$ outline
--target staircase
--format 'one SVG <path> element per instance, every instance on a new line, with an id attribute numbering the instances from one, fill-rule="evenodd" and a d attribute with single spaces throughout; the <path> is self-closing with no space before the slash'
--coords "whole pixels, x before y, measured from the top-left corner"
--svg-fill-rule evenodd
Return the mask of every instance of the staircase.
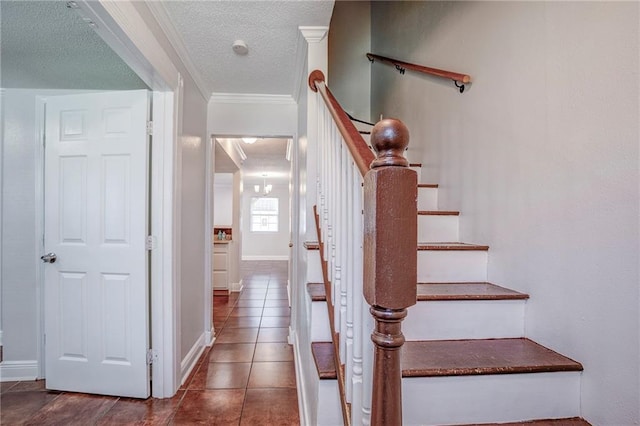
<path id="1" fill-rule="evenodd" d="M 460 212 L 438 210 L 438 184 L 418 184 L 418 290 L 417 303 L 409 309 L 402 328 L 407 342 L 401 347 L 403 425 L 485 424 L 532 421 L 536 419 L 550 419 L 539 424 L 583 425 L 587 423 L 580 419 L 580 384 L 582 365 L 526 338 L 525 329 L 525 308 L 529 296 L 487 281 L 488 246 L 461 242 L 459 236 Z M 319 393 L 317 425 L 350 424 L 351 420 L 341 418 L 340 412 L 349 413 L 349 407 L 341 407 L 337 395 L 344 387 L 336 383 L 339 371 L 332 341 L 335 337 L 327 308 L 331 288 L 325 285 L 319 243 L 308 243 L 307 248 L 308 279 L 307 290 L 308 301 L 311 305 L 311 329 L 312 351 L 321 384 Z M 414 163 L 414 168 L 419 172 L 422 165 Z M 318 240 L 322 243 L 324 236 L 319 235 Z"/>
<path id="2" fill-rule="evenodd" d="M 305 313 L 296 349 L 305 425 L 402 425 L 492 424 L 514 422 L 537 422 L 541 424 L 586 424 L 579 416 L 582 365 L 526 338 L 525 307 L 529 296 L 488 282 L 488 246 L 460 240 L 460 212 L 439 209 L 437 184 L 420 183 L 421 164 L 410 165 L 404 157 L 409 141 L 409 130 L 397 119 L 380 120 L 372 129 L 367 144 L 331 92 L 320 69 L 309 74 L 309 86 L 315 95 L 309 105 L 318 113 L 309 115 L 310 127 L 316 128 L 309 142 L 316 148 L 315 215 L 317 242 L 306 246 L 307 293 L 302 292 L 301 309 Z"/>

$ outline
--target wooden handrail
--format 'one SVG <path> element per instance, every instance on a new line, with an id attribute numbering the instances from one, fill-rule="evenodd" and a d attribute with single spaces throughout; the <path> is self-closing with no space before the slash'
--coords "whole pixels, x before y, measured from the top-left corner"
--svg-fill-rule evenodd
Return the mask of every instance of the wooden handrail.
<path id="1" fill-rule="evenodd" d="M 376 60 L 393 64 L 400 73 L 404 75 L 404 70 L 406 69 L 439 77 L 450 79 L 457 83 L 458 82 L 462 83 L 462 87 L 455 85 L 460 88 L 462 93 L 464 90 L 464 84 L 471 83 L 471 77 L 468 75 L 444 70 L 422 66 L 371 53 L 367 53 L 366 56 L 372 63 Z"/>
<path id="2" fill-rule="evenodd" d="M 343 333 L 338 334 L 335 323 L 342 323 L 342 312 L 329 301 L 333 284 L 342 294 L 344 286 L 352 285 L 358 278 L 350 280 L 349 266 L 362 262 L 361 291 L 375 321 L 375 328 L 370 333 L 374 347 L 371 392 L 370 425 L 402 425 L 402 410 L 400 349 L 405 341 L 400 324 L 407 314 L 407 308 L 415 304 L 417 299 L 417 173 L 410 168 L 404 154 L 409 142 L 409 131 L 401 121 L 394 119 L 381 120 L 371 129 L 371 144 L 376 155 L 373 154 L 343 109 L 327 87 L 323 73 L 317 70 L 309 75 L 309 87 L 323 98 L 325 105 L 342 137 L 338 137 L 333 131 L 320 132 L 322 139 L 318 140 L 320 172 L 318 183 L 318 199 L 322 204 L 322 218 L 316 217 L 318 239 L 321 243 L 321 257 L 332 331 L 339 380 L 345 380 L 339 353 L 346 349 L 339 346 Z M 346 144 L 362 178 L 346 164 L 340 152 L 342 142 Z M 351 424 L 345 393 L 341 392 L 345 425 Z M 339 300 L 347 313 L 348 290 Z M 361 414 L 366 412 L 361 400 L 356 408 Z M 348 239 L 351 230 L 355 230 L 356 242 Z M 351 299 L 362 304 L 361 295 L 354 295 Z M 361 251 L 358 256 L 350 258 L 350 253 Z M 361 371 L 358 382 L 365 383 Z M 346 328 L 347 340 L 350 331 Z"/>
<path id="3" fill-rule="evenodd" d="M 321 70 L 314 70 L 309 77 L 309 86 L 312 91 L 320 93 L 338 128 L 363 178 L 369 170 L 371 164 L 375 157 L 362 137 L 357 129 L 353 124 L 346 113 L 335 98 L 325 83 L 325 77 Z"/>

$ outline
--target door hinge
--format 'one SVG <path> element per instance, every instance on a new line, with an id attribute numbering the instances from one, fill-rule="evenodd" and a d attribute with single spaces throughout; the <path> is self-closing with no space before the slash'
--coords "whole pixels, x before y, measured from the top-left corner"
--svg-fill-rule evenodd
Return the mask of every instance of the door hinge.
<path id="1" fill-rule="evenodd" d="M 155 249 L 156 247 L 156 239 L 154 236 L 150 235 L 146 237 L 145 246 L 146 250 L 150 251 Z"/>
<path id="2" fill-rule="evenodd" d="M 147 364 L 150 365 L 151 365 L 157 362 L 159 358 L 158 353 L 156 350 L 152 349 L 148 349 L 147 354 Z"/>
<path id="3" fill-rule="evenodd" d="M 151 121 L 147 121 L 146 129 L 147 135 L 153 135 L 153 122 Z"/>

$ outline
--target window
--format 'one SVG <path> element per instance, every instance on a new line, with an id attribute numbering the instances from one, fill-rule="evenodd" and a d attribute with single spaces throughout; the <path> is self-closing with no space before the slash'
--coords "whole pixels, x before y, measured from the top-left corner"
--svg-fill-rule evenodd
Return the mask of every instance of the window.
<path id="1" fill-rule="evenodd" d="M 251 222 L 250 231 L 253 232 L 278 232 L 278 212 L 279 214 L 278 198 L 260 197 L 252 197 L 250 209 Z"/>

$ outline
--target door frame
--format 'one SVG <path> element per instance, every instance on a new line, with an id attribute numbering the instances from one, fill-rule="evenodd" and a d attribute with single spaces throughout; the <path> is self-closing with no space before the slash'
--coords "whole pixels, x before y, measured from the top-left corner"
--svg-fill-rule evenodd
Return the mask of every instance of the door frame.
<path id="1" fill-rule="evenodd" d="M 152 108 L 153 120 L 152 151 L 150 160 L 151 174 L 148 186 L 151 199 L 149 218 L 151 233 L 155 238 L 154 248 L 150 251 L 150 335 L 153 352 L 151 396 L 158 398 L 167 398 L 173 396 L 180 385 L 180 356 L 179 352 L 180 330 L 179 318 L 180 280 L 179 270 L 180 250 L 179 204 L 180 192 L 179 154 L 177 140 L 181 130 L 183 83 L 182 76 L 158 41 L 152 35 L 143 18 L 131 1 L 113 2 L 98 2 L 78 0 L 78 13 L 96 24 L 95 31 L 152 90 Z M 43 211 L 44 205 L 43 171 L 44 165 L 43 135 L 44 127 L 44 104 L 41 98 L 36 101 L 37 114 L 36 143 L 36 211 Z M 38 310 L 39 338 L 37 350 L 40 377 L 45 377 L 44 348 L 44 300 L 42 262 L 36 258 L 38 286 L 37 297 Z M 36 245 L 39 253 L 43 249 L 43 217 L 36 217 Z"/>
<path id="2" fill-rule="evenodd" d="M 299 179 L 297 174 L 299 169 L 298 148 L 298 141 L 297 130 L 290 135 L 280 134 L 271 135 L 267 132 L 261 132 L 249 126 L 247 132 L 229 133 L 219 133 L 209 130 L 206 160 L 207 179 L 206 188 L 207 205 L 205 211 L 205 225 L 212 230 L 214 226 L 213 208 L 214 188 L 213 177 L 215 173 L 215 139 L 220 138 L 233 138 L 237 139 L 248 136 L 260 138 L 276 138 L 291 139 L 291 149 L 289 187 L 289 197 L 290 203 L 289 222 L 290 230 L 294 230 L 298 226 L 300 214 L 299 201 Z M 211 278 L 213 251 L 213 234 L 208 232 L 205 241 L 205 268 L 205 293 L 213 295 L 213 283 Z M 290 280 L 293 272 L 298 270 L 298 260 L 295 254 L 297 249 L 294 242 L 294 248 L 289 250 L 289 261 L 288 280 Z M 295 339 L 293 325 L 295 321 L 294 312 L 295 308 L 292 306 L 291 320 L 292 324 L 289 328 L 288 340 L 291 345 Z M 212 321 L 213 312 L 211 303 L 205 302 L 205 327 L 207 325 L 210 317 Z M 294 296 L 297 292 L 296 286 L 289 282 L 290 296 L 290 302 L 294 300 Z M 242 199 L 240 199 L 240 228 L 244 219 L 242 209 Z M 242 254 L 240 249 L 237 269 L 241 270 Z M 211 342 L 215 341 L 213 324 L 211 324 L 212 337 Z"/>
<path id="3" fill-rule="evenodd" d="M 152 397 L 164 398 L 173 396 L 181 383 L 180 370 L 180 260 L 181 256 L 180 213 L 180 152 L 177 141 L 182 131 L 183 77 L 167 54 L 165 49 L 153 35 L 140 13 L 132 1 L 99 1 L 80 0 L 78 4 L 82 13 L 97 24 L 96 32 L 153 91 L 152 109 L 153 125 L 151 165 L 152 170 L 150 183 L 151 205 L 150 217 L 151 231 L 157 242 L 151 253 L 150 307 L 151 321 L 151 345 L 155 352 L 152 367 Z"/>

